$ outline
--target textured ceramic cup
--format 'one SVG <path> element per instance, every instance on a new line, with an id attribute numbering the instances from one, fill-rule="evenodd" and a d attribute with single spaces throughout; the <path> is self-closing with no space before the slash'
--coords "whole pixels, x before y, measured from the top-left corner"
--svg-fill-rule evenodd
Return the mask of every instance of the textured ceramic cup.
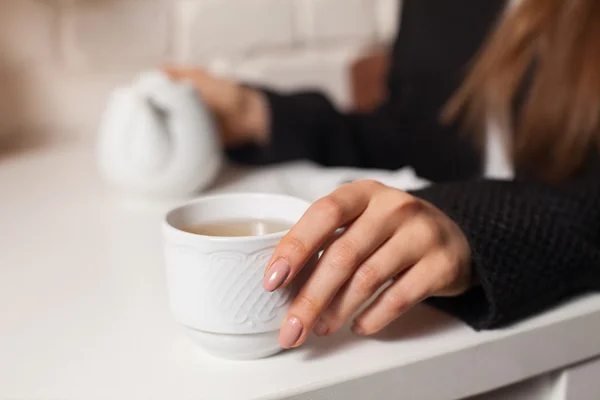
<path id="1" fill-rule="evenodd" d="M 172 313 L 177 321 L 182 324 L 193 339 L 208 352 L 220 357 L 234 359 L 252 359 L 265 357 L 282 351 L 277 342 L 278 332 L 301 280 L 289 288 L 270 293 L 263 289 L 262 284 L 265 269 L 276 246 L 286 232 L 281 232 L 259 236 L 237 237 L 204 236 L 185 232 L 182 228 L 207 222 L 230 220 L 260 219 L 295 222 L 300 219 L 310 204 L 303 200 L 283 195 L 237 193 L 204 197 L 169 212 L 165 218 L 164 229 L 167 285 Z"/>

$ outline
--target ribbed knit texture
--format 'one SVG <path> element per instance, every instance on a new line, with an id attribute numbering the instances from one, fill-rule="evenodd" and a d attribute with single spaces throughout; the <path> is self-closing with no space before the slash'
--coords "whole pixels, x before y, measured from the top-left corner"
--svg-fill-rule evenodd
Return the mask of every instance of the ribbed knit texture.
<path id="1" fill-rule="evenodd" d="M 488 329 L 508 324 L 538 312 L 583 292 L 600 289 L 600 180 L 591 176 L 570 183 L 568 187 L 555 188 L 533 183 L 472 182 L 437 185 L 414 194 L 434 204 L 457 222 L 466 234 L 472 248 L 474 272 L 481 284 L 466 294 L 457 298 L 431 299 L 430 303 L 462 319 L 477 329 Z"/>

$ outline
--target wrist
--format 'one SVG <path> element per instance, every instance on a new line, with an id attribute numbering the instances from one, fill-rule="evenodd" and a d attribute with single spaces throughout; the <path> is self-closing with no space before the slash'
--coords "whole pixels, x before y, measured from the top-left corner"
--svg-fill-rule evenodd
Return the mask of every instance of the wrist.
<path id="1" fill-rule="evenodd" d="M 266 97 L 262 92 L 242 85 L 238 85 L 236 100 L 234 111 L 227 116 L 228 128 L 236 142 L 249 142 L 259 144 L 264 144 L 268 141 L 269 133 L 269 109 Z"/>

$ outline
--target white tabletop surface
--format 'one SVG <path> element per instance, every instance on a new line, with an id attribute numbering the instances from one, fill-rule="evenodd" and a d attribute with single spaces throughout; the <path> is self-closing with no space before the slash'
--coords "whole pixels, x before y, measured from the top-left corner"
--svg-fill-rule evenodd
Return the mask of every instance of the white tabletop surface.
<path id="1" fill-rule="evenodd" d="M 479 334 L 457 321 L 425 306 L 416 309 L 377 337 L 366 339 L 354 337 L 347 329 L 332 338 L 311 338 L 303 348 L 258 361 L 237 362 L 218 360 L 203 353 L 184 334 L 168 314 L 161 253 L 160 221 L 167 204 L 127 204 L 97 179 L 91 151 L 84 148 L 66 147 L 0 159 L 0 399 L 225 399 L 334 398 L 331 393 L 350 393 L 358 398 L 449 399 L 478 393 L 600 354 L 600 296 L 588 296 L 509 329 Z M 270 180 L 260 171 L 239 180 L 228 180 L 223 189 L 282 191 L 275 178 Z M 301 396 L 312 391 L 312 397 Z"/>

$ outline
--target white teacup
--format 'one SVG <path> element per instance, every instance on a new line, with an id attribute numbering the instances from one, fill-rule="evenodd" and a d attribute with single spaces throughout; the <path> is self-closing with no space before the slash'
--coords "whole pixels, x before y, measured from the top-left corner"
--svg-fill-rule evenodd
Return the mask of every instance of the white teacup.
<path id="1" fill-rule="evenodd" d="M 279 329 L 302 279 L 285 289 L 270 293 L 263 289 L 262 284 L 265 269 L 276 246 L 286 232 L 280 232 L 258 236 L 228 237 L 199 235 L 186 232 L 182 228 L 200 224 L 226 220 L 244 220 L 253 219 L 287 221 L 292 224 L 299 220 L 310 204 L 303 200 L 283 195 L 238 193 L 204 197 L 168 212 L 164 226 L 167 283 L 171 309 L 176 320 L 186 327 L 187 334 L 208 352 L 219 357 L 234 359 L 255 359 L 269 356 L 282 351 L 277 341 Z"/>

